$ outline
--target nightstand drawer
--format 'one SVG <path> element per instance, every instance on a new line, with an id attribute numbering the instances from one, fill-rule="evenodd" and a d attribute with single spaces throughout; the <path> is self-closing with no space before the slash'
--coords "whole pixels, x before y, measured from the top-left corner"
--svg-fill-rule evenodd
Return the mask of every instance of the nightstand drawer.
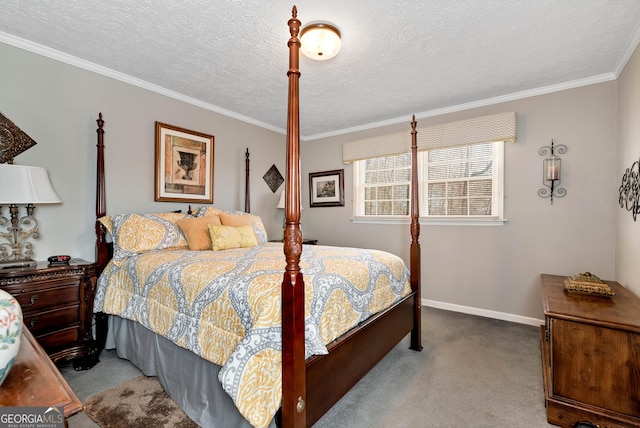
<path id="1" fill-rule="evenodd" d="M 67 307 L 53 310 L 24 316 L 24 324 L 35 336 L 53 330 L 57 330 L 63 327 L 79 324 L 79 304 Z"/>
<path id="2" fill-rule="evenodd" d="M 49 353 L 51 353 L 57 349 L 68 347 L 69 344 L 78 343 L 80 339 L 79 327 L 75 327 L 71 327 L 46 334 L 34 334 L 34 336 L 43 348 Z"/>
<path id="3" fill-rule="evenodd" d="M 80 290 L 77 281 L 66 281 L 54 288 L 50 288 L 34 291 L 27 289 L 23 289 L 18 292 L 14 290 L 10 291 L 16 298 L 20 304 L 24 313 L 30 313 L 53 307 L 67 305 L 80 302 Z"/>

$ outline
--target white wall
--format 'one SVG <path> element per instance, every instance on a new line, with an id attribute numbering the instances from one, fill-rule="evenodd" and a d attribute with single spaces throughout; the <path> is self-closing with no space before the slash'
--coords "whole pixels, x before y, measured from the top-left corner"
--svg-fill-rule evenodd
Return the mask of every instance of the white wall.
<path id="1" fill-rule="evenodd" d="M 2 61 L 0 85 L 0 111 L 37 142 L 35 146 L 15 158 L 15 164 L 43 166 L 48 170 L 53 186 L 64 203 L 57 205 L 41 205 L 36 208 L 36 218 L 40 221 L 41 239 L 33 241 L 37 260 L 43 260 L 51 254 L 65 254 L 94 261 L 94 244 L 96 153 L 96 121 L 98 112 L 102 112 L 105 122 L 105 146 L 108 213 L 133 212 L 156 212 L 187 208 L 187 204 L 154 202 L 155 120 L 215 136 L 214 168 L 214 205 L 224 209 L 244 209 L 245 149 L 249 148 L 252 160 L 251 191 L 251 211 L 261 216 L 269 233 L 281 233 L 281 224 L 275 218 L 278 193 L 273 194 L 261 177 L 274 163 L 284 175 L 285 157 L 285 137 L 280 134 L 119 81 L 23 50 L 0 43 L 0 57 Z"/>
<path id="2" fill-rule="evenodd" d="M 618 134 L 617 157 L 615 175 L 617 187 L 622 183 L 622 177 L 626 169 L 631 167 L 634 162 L 640 160 L 640 52 L 637 47 L 635 52 L 627 63 L 618 80 L 618 96 L 617 113 Z M 636 295 L 640 295 L 640 264 L 638 260 L 640 252 L 640 218 L 634 221 L 631 212 L 619 207 L 615 209 L 616 239 L 616 260 L 615 277 L 617 281 L 634 291 Z"/>
<path id="3" fill-rule="evenodd" d="M 464 310 L 472 308 L 500 317 L 509 314 L 532 319 L 525 322 L 543 318 L 539 281 L 539 273 L 568 275 L 589 271 L 604 278 L 612 278 L 614 273 L 614 210 L 617 199 L 617 185 L 614 180 L 615 160 L 615 81 L 599 84 L 417 121 L 418 127 L 507 111 L 518 111 L 518 142 L 505 146 L 505 216 L 509 221 L 503 226 L 421 226 L 422 268 L 422 297 L 432 304 Z M 371 247 L 387 250 L 402 255 L 407 261 L 410 238 L 408 225 L 353 224 L 350 220 L 353 210 L 352 165 L 342 165 L 342 143 L 367 137 L 370 131 L 302 143 L 304 178 L 311 172 L 345 168 L 345 207 L 308 208 L 308 182 L 303 179 L 305 208 L 302 215 L 305 236 L 319 238 L 322 243 Z M 542 158 L 537 152 L 541 146 L 550 144 L 552 138 L 559 144 L 565 144 L 569 149 L 563 157 L 562 187 L 566 188 L 568 194 L 551 205 L 549 199 L 538 198 L 537 192 L 542 186 Z M 377 132 L 411 131 L 409 121 L 404 127 L 394 126 Z"/>

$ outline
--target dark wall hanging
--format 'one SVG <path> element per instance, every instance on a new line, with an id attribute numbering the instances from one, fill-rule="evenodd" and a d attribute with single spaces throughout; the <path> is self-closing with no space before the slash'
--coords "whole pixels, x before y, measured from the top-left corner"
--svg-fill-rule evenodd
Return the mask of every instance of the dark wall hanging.
<path id="1" fill-rule="evenodd" d="M 273 193 L 275 193 L 280 186 L 284 181 L 283 177 L 277 168 L 274 163 L 270 168 L 265 174 L 263 178 Z"/>
<path id="2" fill-rule="evenodd" d="M 10 120 L 1 113 L 0 114 L 0 164 L 5 163 L 13 163 L 13 159 L 19 154 L 25 151 L 37 143 Z"/>
<path id="3" fill-rule="evenodd" d="M 635 161 L 630 168 L 627 168 L 622 178 L 622 182 L 619 191 L 619 203 L 621 207 L 631 211 L 634 221 L 636 221 L 638 213 L 640 213 L 640 205 L 639 201 L 640 195 L 640 166 L 639 161 Z"/>

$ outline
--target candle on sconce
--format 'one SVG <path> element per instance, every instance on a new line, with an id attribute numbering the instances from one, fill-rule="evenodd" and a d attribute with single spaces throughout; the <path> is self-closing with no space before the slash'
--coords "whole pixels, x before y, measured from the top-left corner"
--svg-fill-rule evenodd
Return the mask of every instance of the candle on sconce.
<path id="1" fill-rule="evenodd" d="M 561 161 L 559 157 L 553 155 L 545 160 L 546 172 L 545 170 L 546 176 L 546 180 L 560 180 L 560 163 Z"/>

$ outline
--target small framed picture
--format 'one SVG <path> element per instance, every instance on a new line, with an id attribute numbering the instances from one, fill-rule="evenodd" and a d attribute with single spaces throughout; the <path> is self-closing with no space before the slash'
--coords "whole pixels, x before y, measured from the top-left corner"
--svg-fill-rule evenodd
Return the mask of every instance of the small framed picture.
<path id="1" fill-rule="evenodd" d="M 192 131 L 156 121 L 155 177 L 155 201 L 178 202 L 190 202 L 213 203 L 214 149 L 214 136 Z"/>
<path id="2" fill-rule="evenodd" d="M 344 169 L 336 170 L 313 173 L 309 173 L 310 207 L 319 207 L 344 206 Z"/>

